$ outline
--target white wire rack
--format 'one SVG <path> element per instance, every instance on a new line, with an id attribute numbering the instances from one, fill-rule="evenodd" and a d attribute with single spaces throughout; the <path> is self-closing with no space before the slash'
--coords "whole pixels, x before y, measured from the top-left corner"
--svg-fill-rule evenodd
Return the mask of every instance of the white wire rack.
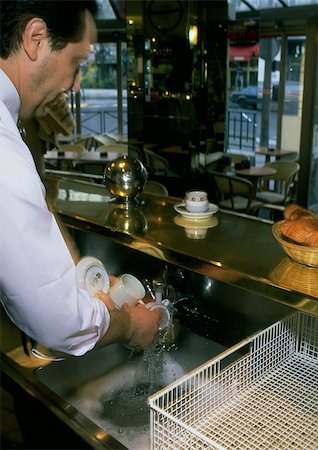
<path id="1" fill-rule="evenodd" d="M 318 318 L 301 313 L 296 313 L 237 345 L 152 396 L 148 400 L 151 418 L 151 449 L 161 450 L 176 449 L 267 449 L 313 449 L 318 450 Z"/>

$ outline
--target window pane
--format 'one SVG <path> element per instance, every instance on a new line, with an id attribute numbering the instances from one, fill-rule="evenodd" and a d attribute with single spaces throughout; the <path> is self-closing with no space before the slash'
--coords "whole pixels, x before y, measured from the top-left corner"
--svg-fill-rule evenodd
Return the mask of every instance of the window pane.
<path id="1" fill-rule="evenodd" d="M 93 51 L 87 61 L 81 67 L 81 135 L 96 134 L 104 134 L 106 133 L 116 135 L 121 134 L 118 128 L 118 102 L 117 55 L 117 43 L 96 43 L 93 48 Z M 123 135 L 127 137 L 127 99 L 126 64 L 124 64 L 126 52 L 126 44 L 122 44 L 122 58 L 121 65 L 123 73 L 122 79 L 123 93 L 123 120 L 124 124 Z"/>

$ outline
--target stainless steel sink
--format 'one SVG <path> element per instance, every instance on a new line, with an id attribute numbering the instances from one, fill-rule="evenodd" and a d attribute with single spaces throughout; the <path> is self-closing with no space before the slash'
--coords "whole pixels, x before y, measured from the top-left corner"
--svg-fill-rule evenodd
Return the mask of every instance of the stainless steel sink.
<path id="1" fill-rule="evenodd" d="M 149 431 L 149 410 L 147 404 L 147 397 L 225 350 L 225 347 L 191 332 L 183 328 L 172 345 L 164 345 L 158 343 L 145 351 L 140 353 L 135 353 L 121 344 L 114 344 L 104 348 L 90 352 L 82 357 L 74 358 L 68 358 L 61 362 L 54 362 L 49 365 L 35 371 L 37 379 L 118 441 L 129 449 L 142 450 L 149 449 L 150 438 Z"/>

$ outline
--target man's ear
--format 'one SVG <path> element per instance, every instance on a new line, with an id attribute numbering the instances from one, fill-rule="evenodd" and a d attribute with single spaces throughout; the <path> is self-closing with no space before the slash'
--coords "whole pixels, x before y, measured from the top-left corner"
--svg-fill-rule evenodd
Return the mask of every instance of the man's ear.
<path id="1" fill-rule="evenodd" d="M 47 27 L 45 23 L 42 19 L 38 18 L 32 18 L 27 24 L 23 33 L 22 40 L 22 46 L 29 58 L 33 61 L 37 59 L 40 48 L 47 36 Z"/>

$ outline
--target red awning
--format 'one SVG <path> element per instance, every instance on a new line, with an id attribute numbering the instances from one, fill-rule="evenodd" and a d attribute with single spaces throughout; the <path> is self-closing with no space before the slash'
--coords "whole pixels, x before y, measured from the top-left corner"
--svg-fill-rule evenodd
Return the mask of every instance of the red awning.
<path id="1" fill-rule="evenodd" d="M 259 45 L 257 42 L 256 44 L 247 46 L 230 46 L 230 61 L 249 61 L 253 56 L 258 57 L 259 55 Z"/>

